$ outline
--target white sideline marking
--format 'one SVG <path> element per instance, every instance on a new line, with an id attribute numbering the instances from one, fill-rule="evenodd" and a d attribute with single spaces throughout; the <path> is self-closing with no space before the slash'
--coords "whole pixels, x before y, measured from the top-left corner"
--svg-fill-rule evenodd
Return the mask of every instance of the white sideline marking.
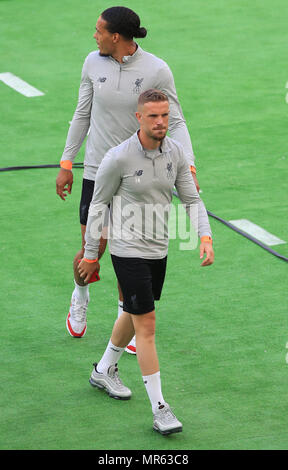
<path id="1" fill-rule="evenodd" d="M 276 236 L 266 231 L 266 230 L 259 226 L 246 219 L 240 219 L 238 220 L 230 220 L 229 222 L 236 227 L 248 234 L 252 236 L 266 245 L 271 246 L 281 244 L 285 244 L 286 242 L 280 239 Z"/>
<path id="2" fill-rule="evenodd" d="M 0 80 L 4 82 L 7 85 L 14 89 L 18 92 L 27 97 L 43 96 L 45 94 L 44 93 L 38 90 L 10 72 L 5 72 L 7 73 L 1 73 L 0 76 Z"/>

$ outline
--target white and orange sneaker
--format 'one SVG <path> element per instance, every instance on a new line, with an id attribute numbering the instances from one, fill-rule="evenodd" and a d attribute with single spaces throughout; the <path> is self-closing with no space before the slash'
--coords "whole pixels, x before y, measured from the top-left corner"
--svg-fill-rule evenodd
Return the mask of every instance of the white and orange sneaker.
<path id="1" fill-rule="evenodd" d="M 133 355 L 136 355 L 136 338 L 135 335 L 125 349 L 126 352 Z"/>
<path id="2" fill-rule="evenodd" d="M 78 299 L 75 294 L 75 289 L 72 295 L 70 309 L 66 321 L 66 327 L 70 335 L 77 338 L 81 338 L 85 335 L 87 328 L 87 320 L 86 313 L 89 301 L 89 293 L 86 300 L 84 301 Z"/>

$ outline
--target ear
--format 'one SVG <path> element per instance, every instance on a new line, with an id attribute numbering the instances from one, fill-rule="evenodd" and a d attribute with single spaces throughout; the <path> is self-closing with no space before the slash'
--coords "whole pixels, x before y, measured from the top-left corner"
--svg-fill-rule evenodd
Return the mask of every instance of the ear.
<path id="1" fill-rule="evenodd" d="M 140 123 L 142 115 L 138 110 L 135 114 L 138 121 Z"/>
<path id="2" fill-rule="evenodd" d="M 119 33 L 113 33 L 112 39 L 113 43 L 115 43 L 119 42 L 120 37 Z"/>

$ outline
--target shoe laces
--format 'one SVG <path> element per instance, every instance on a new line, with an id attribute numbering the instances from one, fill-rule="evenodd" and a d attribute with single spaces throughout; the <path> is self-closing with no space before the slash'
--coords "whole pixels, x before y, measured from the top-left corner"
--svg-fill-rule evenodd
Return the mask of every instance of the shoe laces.
<path id="1" fill-rule="evenodd" d="M 175 420 L 177 419 L 175 415 L 173 413 L 168 405 L 162 405 L 164 404 L 160 405 L 156 413 L 157 417 L 161 418 L 161 421 L 166 422 L 171 422 L 171 419 Z"/>
<path id="2" fill-rule="evenodd" d="M 86 320 L 86 312 L 88 304 L 88 300 L 87 299 L 84 303 L 81 301 L 75 296 L 73 299 L 72 303 L 73 315 L 73 319 L 79 322 L 85 322 Z"/>
<path id="3" fill-rule="evenodd" d="M 115 366 L 110 366 L 110 368 L 108 370 L 108 375 L 114 380 L 117 385 L 123 388 L 125 387 L 120 378 L 118 372 L 118 368 L 116 363 Z"/>

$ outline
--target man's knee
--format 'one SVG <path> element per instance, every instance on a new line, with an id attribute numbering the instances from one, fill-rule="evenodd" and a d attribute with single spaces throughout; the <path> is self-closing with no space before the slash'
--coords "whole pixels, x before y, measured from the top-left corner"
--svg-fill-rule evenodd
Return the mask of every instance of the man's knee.
<path id="1" fill-rule="evenodd" d="M 136 334 L 142 335 L 146 338 L 153 338 L 155 335 L 156 322 L 155 311 L 144 314 L 137 316 L 136 325 Z"/>

